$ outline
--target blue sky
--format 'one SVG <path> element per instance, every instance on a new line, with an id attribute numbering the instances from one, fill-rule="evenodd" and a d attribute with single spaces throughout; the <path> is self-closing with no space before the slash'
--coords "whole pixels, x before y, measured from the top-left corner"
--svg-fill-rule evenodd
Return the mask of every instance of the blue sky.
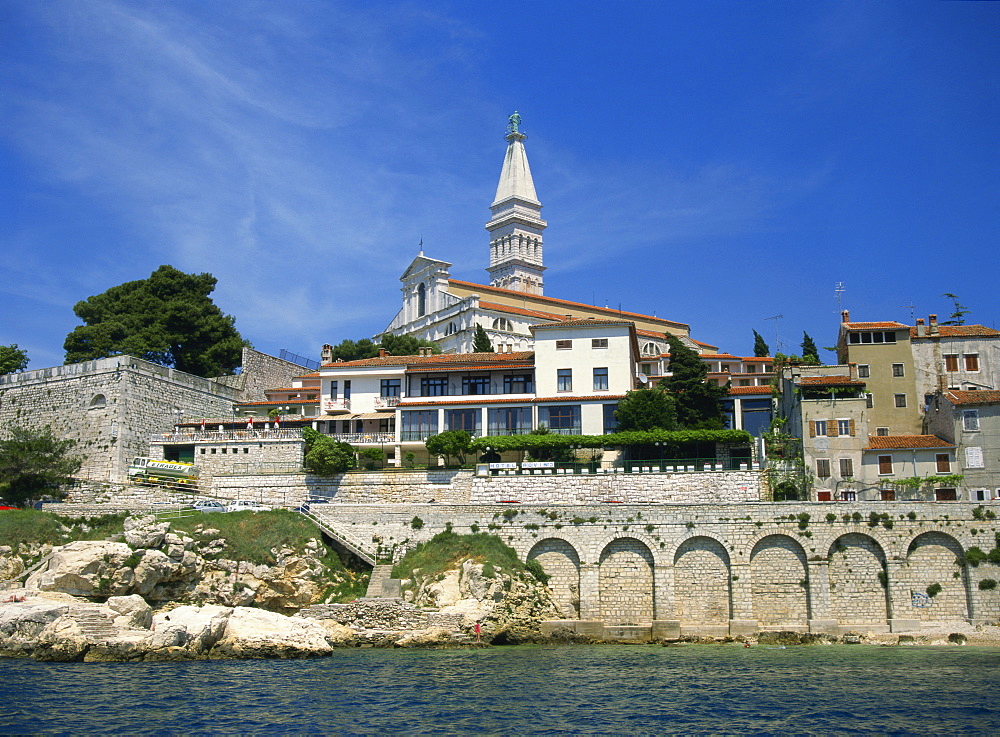
<path id="1" fill-rule="evenodd" d="M 35 368 L 62 364 L 64 336 L 78 324 L 72 305 L 121 282 L 148 277 L 161 263 L 218 277 L 214 299 L 258 349 L 275 354 L 282 348 L 317 358 L 321 344 L 377 334 L 400 309 L 399 277 L 423 243 L 426 255 L 452 262 L 454 278 L 485 282 L 488 256 L 486 223 L 503 157 L 506 118 L 518 109 L 538 194 L 545 208 L 546 295 L 652 314 L 690 324 L 693 337 L 742 356 L 752 353 L 754 328 L 775 348 L 797 353 L 805 330 L 823 347 L 834 343 L 840 314 L 834 284 L 843 282 L 842 305 L 857 320 L 911 319 L 955 310 L 943 292 L 958 294 L 971 322 L 998 327 L 998 143 L 1000 3 L 982 2 L 505 2 L 151 2 L 104 0 L 9 0 L 0 10 L 0 344 L 19 343 Z"/>

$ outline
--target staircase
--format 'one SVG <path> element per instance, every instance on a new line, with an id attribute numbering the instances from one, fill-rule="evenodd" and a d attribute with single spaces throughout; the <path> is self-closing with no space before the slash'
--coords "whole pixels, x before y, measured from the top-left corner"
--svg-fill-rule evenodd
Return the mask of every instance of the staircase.
<path id="1" fill-rule="evenodd" d="M 94 642 L 105 641 L 114 637 L 118 634 L 118 630 L 107 616 L 99 611 L 83 608 L 74 608 L 67 613 L 78 625 L 83 636 L 89 641 Z"/>
<path id="2" fill-rule="evenodd" d="M 401 581 L 398 579 L 391 579 L 392 564 L 377 564 L 373 568 L 365 598 L 401 598 Z"/>
<path id="3" fill-rule="evenodd" d="M 307 517 L 334 541 L 347 550 L 369 564 L 374 566 L 376 562 L 377 546 L 372 542 L 363 540 L 352 532 L 347 530 L 344 525 L 338 525 L 325 514 L 318 514 L 312 509 L 303 509 L 300 513 Z"/>

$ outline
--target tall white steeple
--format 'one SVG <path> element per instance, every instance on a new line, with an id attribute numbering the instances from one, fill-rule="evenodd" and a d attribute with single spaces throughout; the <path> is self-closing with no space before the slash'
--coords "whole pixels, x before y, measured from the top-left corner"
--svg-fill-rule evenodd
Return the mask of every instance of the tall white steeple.
<path id="1" fill-rule="evenodd" d="M 490 235 L 490 264 L 487 269 L 493 286 L 539 295 L 543 294 L 543 257 L 542 232 L 548 224 L 540 217 L 542 205 L 537 198 L 523 141 L 528 137 L 520 132 L 521 116 L 516 112 L 509 117 L 506 138 L 508 145 L 494 202 L 491 206 L 492 217 L 485 226 Z"/>

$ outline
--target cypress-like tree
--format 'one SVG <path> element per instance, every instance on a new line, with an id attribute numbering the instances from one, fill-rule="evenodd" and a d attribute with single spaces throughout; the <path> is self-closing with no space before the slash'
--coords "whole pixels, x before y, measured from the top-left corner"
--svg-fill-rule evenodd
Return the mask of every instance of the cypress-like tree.
<path id="1" fill-rule="evenodd" d="M 697 353 L 683 344 L 676 336 L 666 334 L 670 357 L 669 368 L 671 375 L 661 380 L 658 385 L 665 388 L 675 398 L 678 425 L 683 429 L 724 429 L 725 421 L 720 399 L 728 394 L 728 388 L 705 382 L 708 369 Z"/>
<path id="2" fill-rule="evenodd" d="M 753 330 L 754 340 L 754 357 L 766 357 L 770 355 L 769 347 L 760 334 L 755 330 Z"/>
<path id="3" fill-rule="evenodd" d="M 487 333 L 481 324 L 477 324 L 472 349 L 476 353 L 483 352 L 494 352 L 494 349 Z"/>
<path id="4" fill-rule="evenodd" d="M 818 349 L 810 335 L 804 331 L 803 340 L 801 344 L 802 358 L 804 362 L 817 365 L 820 364 Z"/>

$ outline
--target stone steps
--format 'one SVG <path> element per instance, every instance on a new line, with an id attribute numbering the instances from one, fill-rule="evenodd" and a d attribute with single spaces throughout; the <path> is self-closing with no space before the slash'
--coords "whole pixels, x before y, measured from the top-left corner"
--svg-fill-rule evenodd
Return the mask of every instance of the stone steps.
<path id="1" fill-rule="evenodd" d="M 400 598 L 400 581 L 396 579 L 391 579 L 392 564 L 378 564 L 373 567 L 368 588 L 366 592 L 366 598 Z"/>

